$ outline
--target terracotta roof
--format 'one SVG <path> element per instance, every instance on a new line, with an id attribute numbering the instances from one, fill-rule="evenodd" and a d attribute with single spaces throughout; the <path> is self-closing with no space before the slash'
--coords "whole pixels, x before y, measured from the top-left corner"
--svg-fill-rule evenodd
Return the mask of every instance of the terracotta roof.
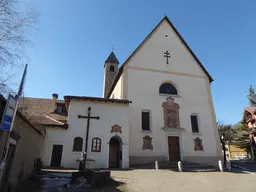
<path id="1" fill-rule="evenodd" d="M 125 66 L 132 57 L 141 47 L 146 41 L 146 40 L 150 38 L 150 37 L 153 33 L 164 20 L 165 20 L 170 24 L 174 31 L 180 39 L 182 43 L 183 43 L 190 53 L 194 58 L 202 69 L 206 74 L 208 77 L 210 82 L 214 81 L 213 80 L 213 78 L 211 76 L 200 61 L 189 46 L 185 41 L 173 24 L 166 15 L 159 23 L 150 33 L 141 43 L 127 59 L 119 69 L 118 73 L 107 95 L 107 97 L 110 97 L 112 92 L 113 91 L 115 86 L 119 79 L 123 71 L 124 66 Z"/>
<path id="2" fill-rule="evenodd" d="M 27 117 L 20 111 L 18 109 L 17 114 L 18 115 L 27 123 L 37 132 L 42 135 L 45 135 L 45 130 L 41 129 L 40 127 L 36 127 L 31 120 Z M 4 96 L 0 94 L 0 99 L 4 101 L 6 105 L 6 100 Z"/>
<path id="3" fill-rule="evenodd" d="M 78 100 L 96 101 L 109 102 L 120 103 L 127 104 L 131 103 L 131 101 L 124 99 L 111 99 L 107 98 L 95 97 L 79 96 L 64 96 L 64 99 L 67 100 L 75 99 Z"/>
<path id="4" fill-rule="evenodd" d="M 31 98 L 25 97 L 26 98 L 21 98 L 19 105 L 19 109 L 35 124 L 48 125 L 64 125 L 67 121 L 67 114 L 59 114 L 52 112 L 52 99 L 35 98 Z M 64 100 L 58 100 L 57 103 L 64 103 Z"/>

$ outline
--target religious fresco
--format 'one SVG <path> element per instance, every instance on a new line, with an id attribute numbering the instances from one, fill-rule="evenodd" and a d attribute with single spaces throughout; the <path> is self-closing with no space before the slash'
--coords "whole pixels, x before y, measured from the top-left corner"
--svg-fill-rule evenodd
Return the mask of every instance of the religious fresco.
<path id="1" fill-rule="evenodd" d="M 111 129 L 111 133 L 115 132 L 118 133 L 122 133 L 121 127 L 118 125 L 113 125 Z"/>
<path id="2" fill-rule="evenodd" d="M 202 139 L 201 139 L 198 137 L 192 140 L 194 140 L 194 151 L 203 151 Z"/>
<path id="3" fill-rule="evenodd" d="M 143 144 L 142 148 L 143 150 L 148 149 L 153 150 L 152 139 L 151 137 L 147 135 L 148 136 L 143 137 Z"/>
<path id="4" fill-rule="evenodd" d="M 173 98 L 172 97 L 168 97 L 164 103 L 162 104 L 164 116 L 164 126 L 170 128 L 180 128 L 179 115 L 179 105 L 176 103 L 175 103 Z"/>

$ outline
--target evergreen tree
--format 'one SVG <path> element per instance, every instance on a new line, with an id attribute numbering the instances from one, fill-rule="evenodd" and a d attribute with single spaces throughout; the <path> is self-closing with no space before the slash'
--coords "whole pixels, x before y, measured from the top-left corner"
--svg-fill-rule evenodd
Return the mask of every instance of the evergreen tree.
<path id="1" fill-rule="evenodd" d="M 256 96 L 255 91 L 252 87 L 252 85 L 250 85 L 248 97 L 249 102 L 249 106 L 256 106 Z"/>
<path id="2" fill-rule="evenodd" d="M 247 125 L 243 123 L 243 124 L 240 125 L 235 128 L 236 129 L 236 133 L 232 141 L 232 145 L 233 144 L 240 148 L 245 150 L 248 154 L 251 154 L 251 146 L 250 142 L 249 135 L 250 134 L 247 128 Z"/>
<path id="3" fill-rule="evenodd" d="M 232 127 L 231 125 L 226 125 L 221 122 L 219 122 L 217 123 L 218 127 L 219 136 L 221 137 L 223 134 L 224 138 L 223 139 L 225 143 L 231 142 L 233 139 L 235 132 L 235 131 Z"/>

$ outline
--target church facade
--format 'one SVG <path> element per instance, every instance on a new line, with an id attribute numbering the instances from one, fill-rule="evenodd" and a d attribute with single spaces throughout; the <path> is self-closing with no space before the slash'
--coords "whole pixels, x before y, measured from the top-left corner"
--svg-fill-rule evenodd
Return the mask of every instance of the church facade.
<path id="1" fill-rule="evenodd" d="M 43 161 L 46 166 L 51 166 L 53 162 L 59 159 L 58 166 L 78 168 L 77 161 L 86 147 L 88 159 L 94 162 L 96 168 L 109 168 L 113 167 L 126 168 L 132 165 L 152 162 L 156 160 L 163 161 L 188 161 L 206 164 L 217 165 L 217 161 L 221 159 L 221 150 L 210 86 L 213 79 L 206 70 L 167 17 L 164 17 L 161 21 L 120 67 L 113 51 L 104 63 L 104 74 L 103 97 L 64 96 L 64 101 L 67 112 L 66 129 L 52 128 L 47 130 L 47 136 L 44 151 Z"/>
<path id="2" fill-rule="evenodd" d="M 181 160 L 203 163 L 216 164 L 217 160 L 221 158 L 221 154 L 214 110 L 210 89 L 210 85 L 212 81 L 211 77 L 180 35 L 167 17 L 165 17 L 120 68 L 112 86 L 107 95 L 111 98 L 128 99 L 132 101 L 130 105 L 130 163 L 132 164 L 148 162 L 156 159 Z M 145 150 L 143 147 L 145 137 L 150 138 L 151 148 Z M 142 123 L 147 124 L 145 128 Z"/>

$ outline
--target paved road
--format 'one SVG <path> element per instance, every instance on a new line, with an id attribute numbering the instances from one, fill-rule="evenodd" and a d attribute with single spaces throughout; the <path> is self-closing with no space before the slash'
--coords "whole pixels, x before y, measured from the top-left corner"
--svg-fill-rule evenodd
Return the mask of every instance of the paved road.
<path id="1" fill-rule="evenodd" d="M 165 170 L 135 170 L 131 171 L 116 171 L 112 172 L 113 178 L 120 182 L 127 183 L 123 187 L 124 191 L 135 192 L 181 192 L 185 191 L 194 192 L 202 191 L 213 192 L 240 192 L 242 191 L 247 192 L 256 191 L 256 178 L 255 174 L 244 173 L 238 170 L 235 171 L 235 173 L 223 172 L 182 172 L 182 173 Z"/>
<path id="2" fill-rule="evenodd" d="M 136 170 L 116 171 L 112 171 L 111 173 L 114 183 L 103 189 L 68 189 L 63 186 L 69 182 L 71 174 L 69 173 L 48 173 L 37 177 L 24 188 L 20 191 L 33 192 L 64 192 L 79 191 L 102 192 L 100 191 L 109 192 L 115 192 L 119 191 L 128 192 L 180 192 L 184 191 L 195 192 L 201 191 L 214 192 L 239 192 L 243 191 L 245 192 L 256 191 L 256 177 L 255 173 L 251 174 L 240 170 L 236 170 L 232 173 L 226 172 L 181 172 L 183 173 L 167 170 L 138 169 Z"/>

